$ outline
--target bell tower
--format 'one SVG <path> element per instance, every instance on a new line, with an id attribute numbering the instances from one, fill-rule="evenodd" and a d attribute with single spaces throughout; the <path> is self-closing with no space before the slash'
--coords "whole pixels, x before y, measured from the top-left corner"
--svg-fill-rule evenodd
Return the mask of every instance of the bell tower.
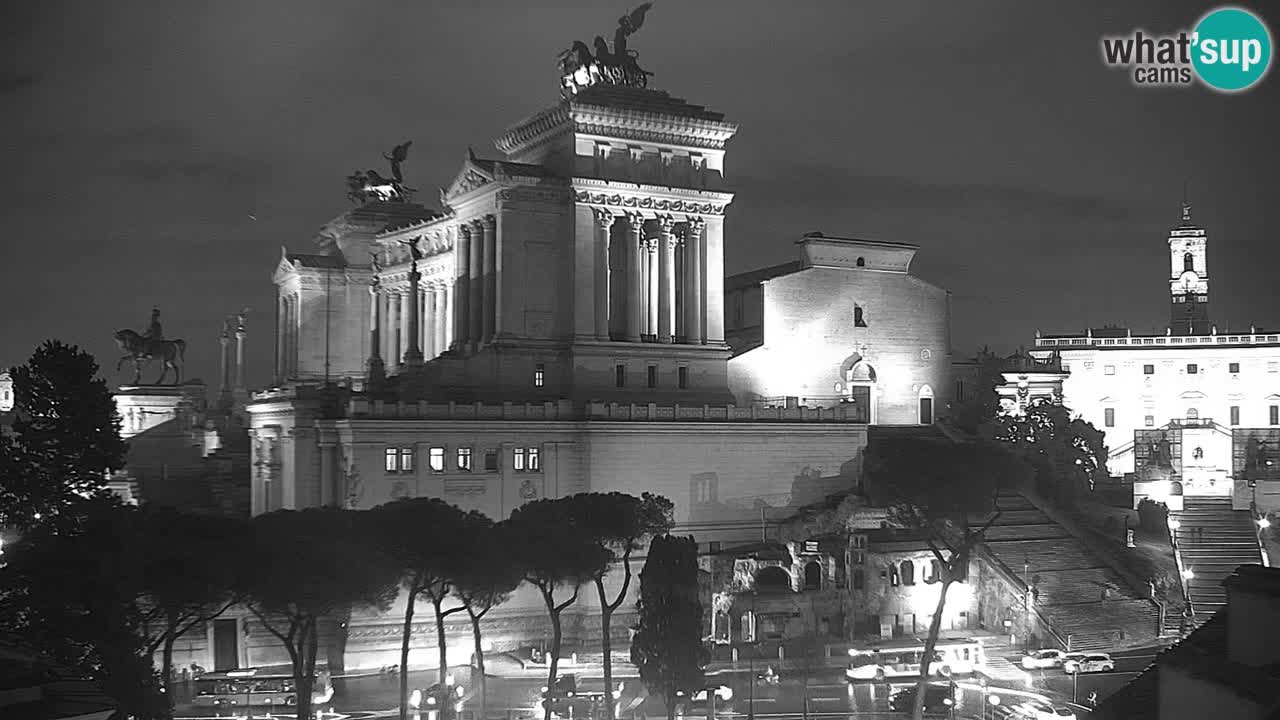
<path id="1" fill-rule="evenodd" d="M 1207 239 L 1205 230 L 1193 224 L 1191 218 L 1191 205 L 1183 200 L 1181 223 L 1171 231 L 1168 240 L 1170 252 L 1170 281 L 1171 303 L 1170 332 L 1176 335 L 1189 335 L 1208 334 L 1211 330 L 1208 313 L 1209 299 L 1206 247 Z"/>

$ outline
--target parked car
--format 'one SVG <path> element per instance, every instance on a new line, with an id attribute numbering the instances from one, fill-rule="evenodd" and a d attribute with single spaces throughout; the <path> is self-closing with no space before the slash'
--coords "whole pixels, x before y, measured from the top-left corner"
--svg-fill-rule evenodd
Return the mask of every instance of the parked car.
<path id="1" fill-rule="evenodd" d="M 1080 656 L 1066 659 L 1063 664 L 1063 671 L 1069 674 L 1083 673 L 1110 672 L 1115 670 L 1115 661 L 1106 653 L 1088 653 Z"/>
<path id="2" fill-rule="evenodd" d="M 1016 713 L 1016 717 L 1031 720 L 1077 720 L 1074 711 L 1064 705 L 1058 704 L 1051 704 L 1036 700 L 1030 700 L 1012 707 Z"/>
<path id="3" fill-rule="evenodd" d="M 1036 669 L 1044 669 L 1061 667 L 1068 654 L 1065 651 L 1057 649 L 1041 649 L 1036 651 L 1025 654 L 1021 660 L 1022 667 L 1029 670 Z"/>
<path id="4" fill-rule="evenodd" d="M 955 703 L 955 686 L 949 683 L 944 685 L 938 684 L 931 684 L 926 687 L 924 713 L 929 714 L 948 713 Z M 913 686 L 905 688 L 894 694 L 890 700 L 890 709 L 895 712 L 909 712 L 913 710 L 918 688 Z"/>

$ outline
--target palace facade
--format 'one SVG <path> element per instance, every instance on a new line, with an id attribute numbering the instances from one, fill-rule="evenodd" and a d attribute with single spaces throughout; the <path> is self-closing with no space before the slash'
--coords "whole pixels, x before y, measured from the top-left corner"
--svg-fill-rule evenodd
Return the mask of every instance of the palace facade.
<path id="1" fill-rule="evenodd" d="M 1045 363 L 1027 378 L 1042 390 L 1053 385 L 1065 404 L 1107 434 L 1110 473 L 1133 476 L 1135 503 L 1146 497 L 1179 505 L 1182 495 L 1232 496 L 1238 510 L 1255 503 L 1261 511 L 1280 510 L 1280 478 L 1270 460 L 1280 442 L 1280 335 L 1255 328 L 1229 330 L 1210 321 L 1207 230 L 1191 222 L 1190 206 L 1184 204 L 1181 223 L 1168 234 L 1170 323 L 1163 333 L 1140 333 L 1126 328 L 1106 327 L 1065 334 L 1038 334 L 1031 355 Z M 1015 399 L 1018 388 L 1007 379 L 1001 395 Z"/>

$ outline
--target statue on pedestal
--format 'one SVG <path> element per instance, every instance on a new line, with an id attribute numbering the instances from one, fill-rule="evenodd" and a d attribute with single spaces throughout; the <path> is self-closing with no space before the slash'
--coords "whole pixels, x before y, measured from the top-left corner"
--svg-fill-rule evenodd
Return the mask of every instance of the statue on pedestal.
<path id="1" fill-rule="evenodd" d="M 358 171 L 347 177 L 348 191 L 347 196 L 354 202 L 362 205 L 371 201 L 406 202 L 414 189 L 404 186 L 401 165 L 406 159 L 411 140 L 394 147 L 390 154 L 384 153 L 383 157 L 390 162 L 392 178 L 385 178 L 376 171 L 371 169 L 363 172 Z"/>
<path id="2" fill-rule="evenodd" d="M 158 357 L 162 362 L 162 373 L 154 384 L 163 385 L 170 369 L 174 371 L 173 385 L 181 382 L 181 367 L 184 359 L 185 341 L 180 339 L 168 340 L 163 337 L 163 330 L 159 319 L 161 311 L 153 309 L 147 330 L 141 333 L 129 329 L 117 330 L 113 336 L 124 355 L 118 359 L 116 371 L 119 372 L 124 362 L 131 360 L 134 364 L 133 384 L 140 384 L 142 368 Z"/>
<path id="3" fill-rule="evenodd" d="M 583 41 L 575 41 L 570 48 L 562 52 L 558 59 L 562 77 L 562 92 L 567 98 L 594 84 L 605 84 L 643 88 L 647 86 L 648 78 L 652 73 L 642 69 L 638 64 L 636 52 L 628 49 L 627 38 L 642 26 L 646 15 L 653 3 L 647 1 L 619 19 L 612 52 L 604 38 L 598 35 L 594 40 L 595 56 Z"/>

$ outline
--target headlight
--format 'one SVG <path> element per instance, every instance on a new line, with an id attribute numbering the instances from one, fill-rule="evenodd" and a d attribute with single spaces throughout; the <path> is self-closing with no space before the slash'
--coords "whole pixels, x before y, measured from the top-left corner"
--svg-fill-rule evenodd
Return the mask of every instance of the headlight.
<path id="1" fill-rule="evenodd" d="M 433 706 L 437 704 L 437 699 L 433 696 L 427 698 L 427 705 L 429 706 Z"/>
<path id="2" fill-rule="evenodd" d="M 415 709 L 421 706 L 422 694 L 419 689 L 414 689 L 410 695 L 408 700 L 410 707 L 415 708 Z"/>
<path id="3" fill-rule="evenodd" d="M 455 689 L 455 693 L 458 698 L 462 698 L 465 692 L 464 688 L 461 686 L 457 686 Z"/>
<path id="4" fill-rule="evenodd" d="M 731 700 L 733 696 L 733 692 L 731 688 L 727 686 L 722 686 L 720 689 L 720 697 L 725 701 Z"/>

